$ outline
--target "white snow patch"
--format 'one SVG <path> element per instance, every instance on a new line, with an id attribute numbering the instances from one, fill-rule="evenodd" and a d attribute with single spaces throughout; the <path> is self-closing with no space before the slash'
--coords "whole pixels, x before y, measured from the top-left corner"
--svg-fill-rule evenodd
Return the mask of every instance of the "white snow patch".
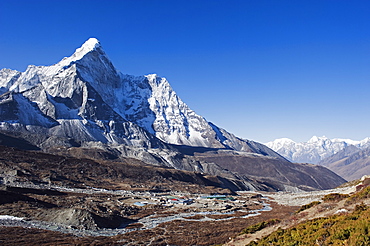
<path id="1" fill-rule="evenodd" d="M 63 58 L 63 60 L 57 64 L 55 64 L 59 67 L 67 66 L 71 63 L 82 59 L 86 54 L 100 47 L 101 47 L 100 42 L 95 38 L 90 38 L 79 48 L 77 48 L 73 55 L 71 57 L 67 57 Z"/>
<path id="2" fill-rule="evenodd" d="M 347 213 L 348 213 L 348 210 L 343 208 L 344 209 L 340 209 L 338 210 L 333 214 Z"/>
<path id="3" fill-rule="evenodd" d="M 19 221 L 24 219 L 22 218 L 8 215 L 0 215 L 0 220 L 15 220 Z"/>

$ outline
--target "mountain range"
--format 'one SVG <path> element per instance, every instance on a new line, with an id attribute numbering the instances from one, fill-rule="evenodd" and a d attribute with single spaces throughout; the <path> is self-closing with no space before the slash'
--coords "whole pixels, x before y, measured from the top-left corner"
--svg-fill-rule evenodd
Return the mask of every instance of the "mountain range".
<path id="1" fill-rule="evenodd" d="M 0 70 L 0 130 L 5 136 L 19 139 L 46 152 L 72 155 L 77 151 L 69 151 L 78 148 L 101 151 L 116 158 L 136 158 L 148 164 L 217 175 L 229 179 L 245 189 L 280 190 L 305 189 L 320 189 L 331 188 L 345 181 L 324 167 L 292 163 L 271 149 L 262 144 L 253 141 L 242 139 L 211 123 L 193 111 L 179 98 L 166 79 L 153 74 L 142 76 L 134 76 L 121 73 L 113 65 L 97 39 L 90 38 L 70 56 L 51 66 L 37 66 L 31 65 L 23 72 L 7 69 Z"/>
<path id="2" fill-rule="evenodd" d="M 314 136 L 309 141 L 305 142 L 297 143 L 290 139 L 284 138 L 275 140 L 265 144 L 289 160 L 302 163 L 312 163 L 321 165 L 328 168 L 347 180 L 353 180 L 358 179 L 365 175 L 369 175 L 370 171 L 370 138 L 366 138 L 360 141 L 358 141 L 347 139 L 330 139 L 326 137 L 318 137 Z"/>
<path id="3" fill-rule="evenodd" d="M 360 141 L 358 141 L 347 139 L 340 139 L 338 138 L 330 139 L 324 136 L 322 137 L 313 136 L 311 139 L 306 142 L 300 142 L 298 143 L 288 138 L 282 138 L 266 143 L 266 147 L 267 146 L 291 161 L 301 163 L 311 163 L 316 164 L 325 159 L 337 153 L 347 147 L 351 145 L 361 149 L 366 149 L 364 148 L 370 147 L 370 138 L 366 138 Z"/>

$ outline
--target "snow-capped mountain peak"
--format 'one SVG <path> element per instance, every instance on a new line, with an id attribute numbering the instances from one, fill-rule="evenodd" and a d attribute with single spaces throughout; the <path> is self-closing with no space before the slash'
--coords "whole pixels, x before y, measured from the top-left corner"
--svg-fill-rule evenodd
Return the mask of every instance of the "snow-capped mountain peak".
<path id="1" fill-rule="evenodd" d="M 88 53 L 97 49 L 97 48 L 101 48 L 100 42 L 95 38 L 89 38 L 82 46 L 76 49 L 72 56 L 68 57 L 65 57 L 59 64 L 63 66 L 68 65 L 72 62 L 77 61 L 81 59 Z"/>
<path id="2" fill-rule="evenodd" d="M 166 79 L 154 74 L 143 76 L 137 76 L 125 75 L 117 71 L 105 53 L 99 41 L 95 38 L 90 38 L 69 57 L 63 58 L 60 62 L 50 66 L 29 66 L 25 72 L 21 72 L 4 69 L 0 71 L 0 92 L 10 96 L 0 98 L 0 128 L 7 129 L 15 128 L 13 124 L 30 125 L 26 129 L 31 130 L 35 126 L 44 128 L 47 132 L 70 138 L 75 138 L 87 141 L 96 141 L 142 145 L 148 146 L 153 139 L 157 138 L 171 144 L 233 149 L 240 151 L 255 152 L 282 158 L 280 156 L 263 145 L 247 140 L 243 140 L 212 124 L 189 108 L 178 96 Z M 27 114 L 33 112 L 32 116 Z"/>
<path id="3" fill-rule="evenodd" d="M 350 145 L 359 146 L 363 146 L 369 143 L 370 142 L 370 138 L 368 137 L 366 138 L 358 141 L 358 140 L 347 139 L 335 138 L 331 140 L 334 142 L 345 142 L 349 144 Z"/>
<path id="4" fill-rule="evenodd" d="M 97 48 L 97 47 L 101 47 L 99 40 L 95 38 L 89 38 L 80 48 L 76 49 L 76 50 L 75 54 L 80 53 L 86 53 Z"/>
<path id="5" fill-rule="evenodd" d="M 311 143 L 324 142 L 329 140 L 331 139 L 329 139 L 325 136 L 320 137 L 316 136 L 314 136 L 306 143 Z"/>
<path id="6" fill-rule="evenodd" d="M 286 144 L 295 143 L 292 139 L 286 138 L 281 138 L 276 140 L 279 140 L 275 142 L 278 142 L 276 143 Z"/>
<path id="7" fill-rule="evenodd" d="M 288 138 L 280 138 L 266 144 L 270 148 L 275 150 L 276 151 L 282 149 L 280 148 L 285 148 L 287 146 L 294 145 L 297 143 L 292 140 Z"/>

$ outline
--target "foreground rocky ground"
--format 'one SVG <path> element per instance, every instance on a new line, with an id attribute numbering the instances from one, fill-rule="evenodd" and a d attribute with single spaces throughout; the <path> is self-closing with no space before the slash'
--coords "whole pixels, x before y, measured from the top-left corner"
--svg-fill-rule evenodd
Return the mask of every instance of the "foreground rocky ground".
<path id="1" fill-rule="evenodd" d="M 282 218 L 287 214 L 292 213 L 297 207 L 283 206 L 275 203 L 256 193 L 244 193 L 240 195 L 210 196 L 188 193 L 162 193 L 127 191 L 111 191 L 100 189 L 82 189 L 54 187 L 47 189 L 39 187 L 28 188 L 2 185 L 0 203 L 0 237 L 0 242 L 6 245 L 48 245 L 59 244 L 107 245 L 210 245 L 225 242 L 236 235 L 246 226 L 271 218 Z M 183 200 L 192 202 L 189 204 L 182 204 Z"/>
<path id="2" fill-rule="evenodd" d="M 277 205 L 255 193 L 247 193 L 239 195 L 223 187 L 222 181 L 216 177 L 164 168 L 149 166 L 135 160 L 128 159 L 127 163 L 57 156 L 38 152 L 31 152 L 0 146 L 0 235 L 0 244 L 11 245 L 53 245 L 57 244 L 106 245 L 190 245 L 210 245 L 226 242 L 247 226 L 262 220 L 291 213 L 294 209 L 288 206 Z M 206 197 L 217 192 L 220 196 Z M 270 213 L 271 207 L 275 213 Z"/>
<path id="3" fill-rule="evenodd" d="M 57 156 L 38 152 L 29 152 L 0 146 L 0 245 L 210 245 L 241 242 L 244 246 L 246 237 L 250 241 L 257 236 L 238 236 L 244 229 L 254 224 L 273 219 L 284 221 L 288 227 L 289 219 L 300 206 L 320 199 L 328 193 L 339 192 L 350 192 L 349 189 L 299 193 L 235 192 L 225 188 L 224 180 L 217 177 L 165 168 L 149 166 L 134 159 L 127 159 L 127 162 L 118 162 Z"/>
<path id="4" fill-rule="evenodd" d="M 338 191 L 344 193 L 352 192 L 352 188 L 316 192 L 292 193 L 270 193 L 242 192 L 237 195 L 211 196 L 204 194 L 199 194 L 179 192 L 159 192 L 116 190 L 51 187 L 47 188 L 30 184 L 23 183 L 20 187 L 2 185 L 0 203 L 0 235 L 0 243 L 6 245 L 151 245 L 211 245 L 227 243 L 231 245 L 243 245 L 272 231 L 271 228 L 253 235 L 236 236 L 244 229 L 259 222 L 277 219 L 286 227 L 290 226 L 291 219 L 297 224 L 300 220 L 312 218 L 319 213 L 315 212 L 298 216 L 294 214 L 300 206 L 316 200 L 320 200 L 324 195 Z M 329 213 L 333 213 L 340 208 L 332 205 Z M 192 201 L 186 205 L 180 201 Z"/>
<path id="5" fill-rule="evenodd" d="M 281 220 L 271 222 L 252 226 L 244 230 L 242 234 L 234 238 L 226 244 L 230 246 L 253 245 L 345 245 L 353 246 L 364 245 L 369 245 L 370 239 L 370 222 L 369 218 L 370 206 L 370 177 L 364 176 L 361 180 L 345 187 L 324 191 L 297 193 L 295 194 L 281 193 L 269 194 L 280 204 L 302 205 L 297 211 Z"/>

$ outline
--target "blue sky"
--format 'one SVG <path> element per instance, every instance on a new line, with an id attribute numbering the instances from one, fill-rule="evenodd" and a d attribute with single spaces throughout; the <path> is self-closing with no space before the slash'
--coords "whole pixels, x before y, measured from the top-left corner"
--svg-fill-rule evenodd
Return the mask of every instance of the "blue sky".
<path id="1" fill-rule="evenodd" d="M 370 136 L 369 92 L 370 86 L 370 1 L 326 0 L 279 1 L 273 0 L 196 0 L 179 1 L 143 0 L 102 1 L 86 0 L 51 0 L 40 1 L 0 0 L 0 66 L 24 71 L 29 64 L 42 65 L 51 65 L 68 56 L 86 40 L 90 37 L 98 38 L 109 57 L 120 72 L 136 75 L 154 73 L 167 78 L 179 96 L 194 110 L 208 120 L 240 137 L 265 142 L 286 136 L 296 141 L 305 141 L 314 135 L 359 140 Z"/>

